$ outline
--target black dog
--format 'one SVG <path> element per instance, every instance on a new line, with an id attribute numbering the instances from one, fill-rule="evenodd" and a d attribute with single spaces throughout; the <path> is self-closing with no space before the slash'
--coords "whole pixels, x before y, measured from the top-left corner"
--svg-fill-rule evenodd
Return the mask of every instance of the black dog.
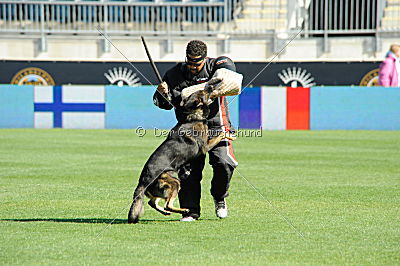
<path id="1" fill-rule="evenodd" d="M 235 137 L 227 136 L 223 131 L 217 136 L 209 138 L 206 119 L 209 113 L 208 100 L 209 102 L 209 92 L 205 90 L 201 90 L 192 94 L 181 104 L 187 113 L 186 119 L 185 123 L 179 123 L 172 129 L 167 138 L 153 153 L 146 163 L 141 173 L 138 184 L 134 192 L 132 204 L 128 216 L 128 223 L 137 223 L 139 218 L 144 212 L 144 195 L 150 198 L 149 205 L 164 215 L 169 215 L 173 212 L 182 214 L 188 212 L 189 209 L 177 208 L 172 205 L 177 196 L 180 189 L 180 183 L 181 173 L 188 173 L 188 163 L 200 155 L 204 154 L 215 146 L 224 138 L 233 139 Z M 158 205 L 159 199 L 164 199 L 166 203 L 164 208 Z M 176 176 L 179 171 L 179 177 Z"/>

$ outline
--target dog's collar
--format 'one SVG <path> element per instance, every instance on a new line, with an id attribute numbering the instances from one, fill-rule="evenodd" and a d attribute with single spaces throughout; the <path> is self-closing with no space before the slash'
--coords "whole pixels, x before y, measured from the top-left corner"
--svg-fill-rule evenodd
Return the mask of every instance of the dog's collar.
<path id="1" fill-rule="evenodd" d="M 191 120 L 185 119 L 185 123 L 194 122 L 205 122 L 208 120 L 206 119 L 189 119 Z"/>
<path id="2" fill-rule="evenodd" d="M 183 113 L 185 117 L 184 122 L 184 123 L 193 122 L 205 122 L 208 120 L 205 118 L 199 118 L 199 116 L 195 117 L 197 116 L 191 112 L 188 112 L 184 111 L 181 113 Z M 190 119 L 191 118 L 193 119 Z"/>

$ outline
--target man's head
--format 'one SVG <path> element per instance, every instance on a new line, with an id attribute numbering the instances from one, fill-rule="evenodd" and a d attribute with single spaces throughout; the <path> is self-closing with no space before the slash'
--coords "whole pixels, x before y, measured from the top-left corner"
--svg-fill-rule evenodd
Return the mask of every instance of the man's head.
<path id="1" fill-rule="evenodd" d="M 202 69 L 203 68 L 205 63 L 205 59 L 207 55 L 207 47 L 205 43 L 199 40 L 192 40 L 187 44 L 186 51 L 186 64 L 189 70 L 190 71 L 195 75 L 199 73 Z"/>
<path id="2" fill-rule="evenodd" d="M 400 57 L 400 45 L 394 44 L 392 46 L 391 44 L 390 51 L 392 52 L 398 57 Z"/>

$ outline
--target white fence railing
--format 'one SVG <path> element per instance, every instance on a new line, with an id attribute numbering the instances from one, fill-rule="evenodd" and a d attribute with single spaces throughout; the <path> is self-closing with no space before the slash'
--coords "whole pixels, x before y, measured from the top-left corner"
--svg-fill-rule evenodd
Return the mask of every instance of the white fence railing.
<path id="1" fill-rule="evenodd" d="M 307 34 L 328 34 L 332 35 L 339 34 L 363 34 L 381 32 L 387 32 L 400 33 L 400 0 L 289 0 L 290 4 L 290 10 L 289 23 L 291 27 L 302 27 Z"/>
<path id="2" fill-rule="evenodd" d="M 170 34 L 174 35 L 181 34 L 214 34 L 222 31 L 221 26 L 232 21 L 237 0 L 222 0 L 224 1 L 200 2 L 150 2 L 146 1 L 140 2 L 120 2 L 106 1 L 102 2 L 46 1 L 0 1 L 0 32 L 27 33 L 62 34 L 98 34 L 97 28 L 100 27 L 110 34 L 130 35 L 135 34 Z"/>
<path id="3" fill-rule="evenodd" d="M 178 0 L 132 1 L 128 0 L 116 1 L 40 1 L 26 0 L 22 1 L 8 0 L 0 0 L 0 33 L 25 34 L 82 34 L 97 35 L 99 27 L 111 35 L 166 35 L 170 36 L 193 35 L 233 35 L 238 34 L 252 36 L 260 36 L 273 33 L 303 29 L 302 36 L 316 35 L 359 34 L 369 34 L 376 35 L 383 32 L 400 33 L 400 0 L 207 0 L 199 1 Z"/>

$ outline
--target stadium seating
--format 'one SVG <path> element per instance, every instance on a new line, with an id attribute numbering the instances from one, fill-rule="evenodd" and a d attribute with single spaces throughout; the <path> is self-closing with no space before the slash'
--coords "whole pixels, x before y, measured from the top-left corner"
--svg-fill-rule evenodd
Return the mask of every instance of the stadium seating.
<path id="1" fill-rule="evenodd" d="M 236 29 L 239 31 L 244 30 L 261 31 L 270 29 L 279 30 L 286 29 L 287 23 L 287 0 L 244 0 L 241 7 L 243 11 L 241 13 L 236 21 Z"/>
<path id="2" fill-rule="evenodd" d="M 259 29 L 276 29 L 276 22 L 275 9 L 286 5 L 286 0 L 268 0 L 256 2 L 252 0 L 244 3 L 243 0 L 231 0 L 227 1 L 221 0 L 139 0 L 135 1 L 119 0 L 98 1 L 100 0 L 64 1 L 58 0 L 52 1 L 48 0 L 39 2 L 31 1 L 0 2 L 0 29 L 9 32 L 19 32 L 70 33 L 96 33 L 97 24 L 103 27 L 110 33 L 117 32 L 129 34 L 136 31 L 159 32 L 167 31 L 172 32 L 200 32 L 207 33 L 221 30 L 223 22 L 226 27 L 222 30 L 240 30 L 241 26 L 249 22 L 260 24 Z M 278 12 L 280 20 L 279 25 L 284 25 L 285 9 Z M 270 4 L 277 1 L 278 5 Z M 259 9 L 252 12 L 252 8 Z M 231 22 L 238 19 L 238 23 Z M 244 12 L 245 5 L 248 11 Z"/>
<path id="3" fill-rule="evenodd" d="M 0 31 L 9 33 L 80 34 L 97 34 L 97 26 L 104 28 L 110 34 L 128 35 L 146 32 L 150 34 L 215 34 L 258 34 L 284 32 L 299 26 L 306 27 L 308 34 L 322 34 L 325 30 L 330 34 L 350 34 L 375 34 L 377 29 L 388 32 L 398 32 L 400 25 L 400 0 L 388 0 L 384 1 L 372 0 L 364 6 L 364 0 L 338 1 L 337 2 L 310 0 L 307 5 L 299 6 L 300 1 L 290 0 L 133 0 L 58 0 L 30 1 L 0 1 Z M 325 20 L 325 11 L 329 18 Z M 383 16 L 379 24 L 375 23 Z M 306 15 L 308 20 L 306 24 Z"/>
<path id="4" fill-rule="evenodd" d="M 387 5 L 384 10 L 381 27 L 383 30 L 387 29 L 398 28 L 400 25 L 400 0 L 387 0 Z"/>

